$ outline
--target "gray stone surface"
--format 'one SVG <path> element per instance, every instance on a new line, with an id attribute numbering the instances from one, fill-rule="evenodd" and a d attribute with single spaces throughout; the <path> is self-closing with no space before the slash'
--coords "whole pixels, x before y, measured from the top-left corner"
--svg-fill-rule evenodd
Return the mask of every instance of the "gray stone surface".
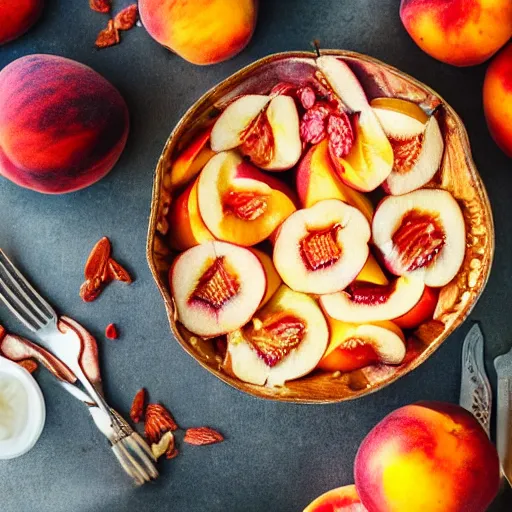
<path id="1" fill-rule="evenodd" d="M 435 61 L 416 47 L 400 24 L 397 0 L 261 0 L 261 13 L 255 36 L 247 49 L 231 61 L 211 67 L 195 67 L 162 48 L 139 27 L 125 34 L 120 46 L 95 52 L 93 41 L 107 18 L 88 9 L 86 0 L 48 0 L 43 19 L 25 37 L 0 48 L 0 69 L 22 55 L 51 52 L 89 64 L 119 88 L 131 109 L 132 128 L 127 148 L 115 169 L 99 183 L 83 191 L 65 196 L 44 196 L 18 187 L 0 177 L 0 245 L 14 258 L 57 308 L 80 321 L 98 338 L 107 398 L 125 414 L 137 389 L 146 385 L 153 399 L 166 403 L 182 426 L 212 425 L 227 435 L 225 444 L 199 448 L 184 445 L 178 459 L 162 464 L 162 479 L 141 489 L 133 489 L 79 403 L 62 391 L 44 370 L 37 375 L 47 402 L 47 423 L 37 447 L 18 460 L 0 462 L 0 511 L 11 512 L 194 511 L 221 512 L 299 511 L 315 497 L 328 489 L 352 482 L 353 459 L 360 442 L 372 426 L 395 408 L 422 399 L 458 401 L 462 339 L 470 326 L 467 321 L 425 364 L 398 382 L 377 393 L 354 402 L 323 406 L 304 406 L 258 401 L 226 386 L 192 360 L 171 337 L 163 305 L 145 261 L 145 244 L 154 167 L 169 133 L 182 114 L 204 91 L 240 68 L 269 53 L 310 47 L 310 41 L 318 37 L 323 47 L 352 49 L 382 59 L 432 86 L 460 113 L 468 129 L 474 155 L 492 202 L 496 223 L 497 251 L 490 283 L 470 318 L 481 321 L 486 338 L 486 367 L 494 383 L 493 358 L 510 347 L 512 320 L 509 309 L 512 293 L 507 285 L 512 273 L 511 244 L 512 218 L 510 214 L 511 162 L 492 142 L 484 122 L 480 93 L 486 65 L 461 70 Z M 132 271 L 137 280 L 130 288 L 114 283 L 96 302 L 86 305 L 78 297 L 85 259 L 91 246 L 104 234 L 112 238 L 116 257 Z M 103 332 L 109 322 L 117 322 L 122 335 L 118 341 L 105 340 Z M 0 322 L 19 332 L 23 332 L 4 308 L 0 308 Z M 492 510 L 508 510 L 504 500 Z M 116 9 L 130 2 L 117 0 Z"/>

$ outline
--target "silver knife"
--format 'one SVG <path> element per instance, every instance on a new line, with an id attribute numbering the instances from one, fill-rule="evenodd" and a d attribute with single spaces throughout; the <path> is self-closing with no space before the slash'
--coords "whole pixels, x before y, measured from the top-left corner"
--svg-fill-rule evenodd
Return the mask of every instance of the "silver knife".
<path id="1" fill-rule="evenodd" d="M 486 432 L 489 437 L 490 434 L 490 424 L 492 400 L 492 393 L 489 381 L 485 371 L 484 360 L 484 338 L 482 332 L 478 323 L 475 323 L 468 332 L 464 341 L 462 353 L 462 372 L 459 404 L 474 415 Z"/>
<path id="2" fill-rule="evenodd" d="M 512 349 L 507 353 L 497 357 L 494 361 L 495 368 L 497 373 L 497 426 L 496 437 L 497 447 L 503 473 L 512 487 Z"/>

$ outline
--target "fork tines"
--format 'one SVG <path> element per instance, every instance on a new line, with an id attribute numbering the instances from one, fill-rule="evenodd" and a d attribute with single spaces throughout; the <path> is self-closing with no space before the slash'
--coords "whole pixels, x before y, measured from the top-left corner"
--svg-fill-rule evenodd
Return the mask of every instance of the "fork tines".
<path id="1" fill-rule="evenodd" d="M 56 315 L 52 307 L 41 297 L 0 248 L 0 298 L 15 316 L 31 330 L 36 331 L 44 327 L 56 319 Z"/>

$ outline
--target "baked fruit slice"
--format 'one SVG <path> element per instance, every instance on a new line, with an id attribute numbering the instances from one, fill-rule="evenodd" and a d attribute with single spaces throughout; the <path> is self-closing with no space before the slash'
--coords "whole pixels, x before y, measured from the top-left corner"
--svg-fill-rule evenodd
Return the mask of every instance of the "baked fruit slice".
<path id="1" fill-rule="evenodd" d="M 465 252 L 465 224 L 461 209 L 451 194 L 445 190 L 421 189 L 399 196 L 389 196 L 383 199 L 376 210 L 372 225 L 373 242 L 382 254 L 384 262 L 388 270 L 397 275 L 404 275 L 423 280 L 427 286 L 436 287 L 444 286 L 454 278 L 462 264 Z"/>
<path id="2" fill-rule="evenodd" d="M 313 370 L 321 358 L 327 346 L 329 334 L 325 317 L 314 299 L 305 294 L 294 291 L 283 284 L 267 304 L 254 317 L 251 323 L 240 329 L 229 334 L 225 364 L 225 369 L 243 381 L 257 385 L 280 386 L 287 381 L 301 377 Z"/>
<path id="3" fill-rule="evenodd" d="M 227 333 L 239 328 L 248 322 L 256 311 L 264 296 L 266 288 L 265 273 L 258 257 L 247 249 L 227 243 L 215 241 L 195 246 L 180 254 L 174 262 L 169 275 L 170 286 L 175 303 L 179 321 L 192 333 L 205 337 L 212 337 Z"/>
<path id="4" fill-rule="evenodd" d="M 369 255 L 368 243 L 370 236 L 370 228 L 367 220 L 359 210 L 337 199 L 329 199 L 317 203 L 310 208 L 299 210 L 288 217 L 281 226 L 276 237 L 273 256 L 274 264 L 283 281 L 292 289 L 305 293 L 322 294 L 331 293 L 343 289 L 360 273 Z"/>
<path id="5" fill-rule="evenodd" d="M 252 246 L 268 238 L 272 233 L 295 209 L 293 194 L 289 188 L 279 180 L 263 173 L 250 163 L 246 161 L 235 151 L 227 151 L 214 156 L 205 166 L 199 178 L 197 193 L 200 215 L 209 231 L 218 239 L 244 246 Z"/>

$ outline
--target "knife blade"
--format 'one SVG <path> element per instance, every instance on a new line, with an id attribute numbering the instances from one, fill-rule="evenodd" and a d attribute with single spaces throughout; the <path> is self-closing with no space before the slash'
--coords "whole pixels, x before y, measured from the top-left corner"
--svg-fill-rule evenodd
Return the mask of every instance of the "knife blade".
<path id="1" fill-rule="evenodd" d="M 490 383 L 485 371 L 484 360 L 484 339 L 483 334 L 478 323 L 475 323 L 468 332 L 464 341 L 462 353 L 462 372 L 459 404 L 474 415 L 486 432 L 489 437 L 490 434 L 490 423 L 492 400 L 492 393 Z"/>
<path id="2" fill-rule="evenodd" d="M 509 483 L 512 487 L 512 349 L 507 353 L 498 357 L 494 360 L 494 364 L 497 374 L 497 422 L 496 439 L 498 452 L 503 472 Z"/>

